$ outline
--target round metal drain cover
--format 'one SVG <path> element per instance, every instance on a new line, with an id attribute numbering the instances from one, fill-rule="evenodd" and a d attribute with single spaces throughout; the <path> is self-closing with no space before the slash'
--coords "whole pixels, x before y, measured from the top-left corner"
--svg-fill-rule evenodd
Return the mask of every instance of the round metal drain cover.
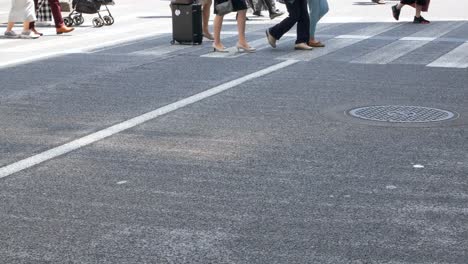
<path id="1" fill-rule="evenodd" d="M 371 106 L 356 108 L 348 111 L 349 115 L 362 119 L 375 121 L 401 123 L 415 123 L 434 122 L 448 120 L 457 116 L 457 114 L 449 111 L 440 109 L 416 106 L 409 106 L 387 105 L 385 106 Z"/>

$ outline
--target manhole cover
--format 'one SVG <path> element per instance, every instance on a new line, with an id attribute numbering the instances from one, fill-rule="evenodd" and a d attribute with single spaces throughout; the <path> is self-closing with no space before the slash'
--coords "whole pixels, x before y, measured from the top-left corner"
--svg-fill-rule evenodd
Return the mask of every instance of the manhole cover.
<path id="1" fill-rule="evenodd" d="M 408 106 L 388 105 L 386 106 L 371 106 L 356 108 L 349 111 L 348 112 L 351 116 L 367 120 L 387 122 L 404 123 L 415 123 L 434 122 L 447 120 L 456 117 L 456 113 L 440 109 L 416 106 Z"/>

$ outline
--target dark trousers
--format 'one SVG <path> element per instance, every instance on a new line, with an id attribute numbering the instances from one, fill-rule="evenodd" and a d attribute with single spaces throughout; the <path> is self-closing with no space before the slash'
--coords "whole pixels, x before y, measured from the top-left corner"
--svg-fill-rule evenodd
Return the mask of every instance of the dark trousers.
<path id="1" fill-rule="evenodd" d="M 286 18 L 278 24 L 269 29 L 270 34 L 276 39 L 279 39 L 287 32 L 297 23 L 297 35 L 296 44 L 301 43 L 307 43 L 309 39 L 309 30 L 310 24 L 308 11 L 307 0 L 296 0 L 292 3 L 289 3 L 287 0 L 285 1 L 288 13 L 288 17 Z"/>
<path id="2" fill-rule="evenodd" d="M 61 14 L 61 7 L 59 1 L 60 0 L 45 0 L 43 1 L 48 1 L 52 12 L 52 14 L 56 28 L 62 27 L 64 23 L 63 18 Z M 36 10 L 38 7 L 39 9 L 38 0 L 34 0 Z M 34 28 L 34 22 L 31 22 L 30 24 L 30 28 Z"/>
<path id="3" fill-rule="evenodd" d="M 401 4 L 412 5 L 410 4 L 424 5 L 426 4 L 426 0 L 401 0 L 400 2 Z"/>

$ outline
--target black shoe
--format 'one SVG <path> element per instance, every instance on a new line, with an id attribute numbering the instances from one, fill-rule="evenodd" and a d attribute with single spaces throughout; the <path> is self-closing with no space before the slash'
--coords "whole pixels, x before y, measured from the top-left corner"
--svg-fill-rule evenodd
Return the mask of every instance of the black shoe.
<path id="1" fill-rule="evenodd" d="M 401 10 L 397 9 L 397 5 L 393 5 L 395 6 L 392 6 L 392 10 L 393 16 L 395 19 L 396 20 L 398 21 L 400 16 Z"/>
<path id="2" fill-rule="evenodd" d="M 427 20 L 422 17 L 423 16 L 417 17 L 415 15 L 413 23 L 418 24 L 428 24 L 431 22 Z"/>
<path id="3" fill-rule="evenodd" d="M 253 15 L 261 17 L 262 16 L 261 11 L 255 11 L 254 10 Z"/>

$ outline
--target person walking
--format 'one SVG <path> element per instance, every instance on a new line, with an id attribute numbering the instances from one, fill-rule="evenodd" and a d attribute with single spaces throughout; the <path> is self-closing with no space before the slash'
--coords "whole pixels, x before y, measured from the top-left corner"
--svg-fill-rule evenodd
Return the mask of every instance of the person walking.
<path id="1" fill-rule="evenodd" d="M 212 0 L 203 0 L 201 1 L 202 7 L 202 23 L 203 35 L 206 39 L 210 40 L 214 40 L 214 39 L 213 35 L 209 32 L 209 27 L 210 11 L 212 3 Z"/>
<path id="2" fill-rule="evenodd" d="M 310 23 L 307 4 L 307 0 L 285 0 L 285 4 L 288 12 L 288 17 L 284 19 L 278 24 L 266 30 L 266 35 L 268 43 L 274 48 L 276 48 L 276 42 L 297 23 L 297 35 L 294 48 L 297 50 L 309 50 L 314 49 L 308 45 L 310 31 Z"/>
<path id="3" fill-rule="evenodd" d="M 328 1 L 326 0 L 308 0 L 309 11 L 310 27 L 310 31 L 309 29 L 310 34 L 309 38 L 308 45 L 312 47 L 325 47 L 325 45 L 319 41 L 315 39 L 315 34 L 317 25 L 320 19 L 327 13 L 328 13 L 329 9 Z"/>
<path id="4" fill-rule="evenodd" d="M 421 14 L 422 11 L 427 12 L 429 6 L 430 0 L 401 0 L 399 4 L 392 6 L 392 10 L 393 16 L 397 22 L 399 19 L 401 10 L 403 6 L 408 5 L 415 7 L 416 11 L 415 17 L 414 18 L 413 23 L 418 24 L 429 24 L 430 22 L 422 17 Z"/>
<path id="5" fill-rule="evenodd" d="M 52 12 L 52 16 L 53 16 L 56 29 L 56 34 L 59 34 L 68 33 L 74 30 L 74 28 L 72 27 L 67 27 L 64 23 L 63 18 L 61 14 L 61 8 L 59 0 L 41 0 L 44 1 L 48 1 L 49 4 Z M 36 30 L 35 27 L 35 23 L 31 22 L 29 27 L 33 32 L 37 32 L 39 34 Z M 34 0 L 34 1 L 36 8 L 39 7 L 38 2 L 38 0 Z"/>
<path id="6" fill-rule="evenodd" d="M 238 37 L 238 41 L 236 45 L 237 50 L 240 51 L 251 53 L 256 51 L 256 49 L 250 46 L 247 41 L 245 37 L 246 17 L 247 10 L 247 6 L 245 0 L 231 0 L 232 4 L 232 11 L 237 13 L 237 21 Z M 228 52 L 223 45 L 221 41 L 221 32 L 224 15 L 218 15 L 216 9 L 216 5 L 224 2 L 221 0 L 215 0 L 215 8 L 214 12 L 216 16 L 215 15 L 214 22 L 214 42 L 212 46 L 215 52 Z"/>
<path id="7" fill-rule="evenodd" d="M 276 8 L 276 5 L 275 0 L 252 0 L 250 1 L 253 11 L 253 15 L 258 16 L 262 16 L 261 11 L 266 9 L 269 13 L 270 20 L 271 19 L 273 19 L 277 17 L 281 16 L 285 13 L 284 12 Z"/>
<path id="8" fill-rule="evenodd" d="M 33 0 L 12 0 L 11 8 L 9 14 L 8 22 L 6 30 L 4 36 L 8 38 L 17 38 L 36 39 L 40 37 L 39 35 L 29 30 L 29 23 L 36 20 L 34 5 Z M 17 34 L 13 29 L 15 22 L 19 22 L 23 22 L 23 30 L 21 34 Z"/>

